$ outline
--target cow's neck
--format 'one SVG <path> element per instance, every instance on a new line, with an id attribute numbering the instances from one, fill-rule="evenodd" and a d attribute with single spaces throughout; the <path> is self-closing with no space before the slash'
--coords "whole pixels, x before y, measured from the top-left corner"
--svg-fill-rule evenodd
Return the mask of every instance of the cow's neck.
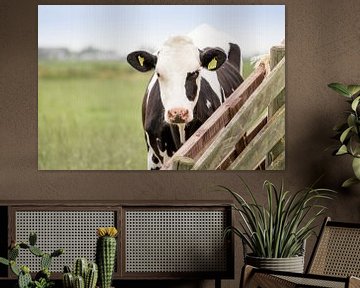
<path id="1" fill-rule="evenodd" d="M 185 124 L 177 124 L 179 132 L 181 146 L 185 141 Z"/>
<path id="2" fill-rule="evenodd" d="M 175 145 L 176 150 L 178 150 L 186 140 L 185 128 L 185 124 L 173 124 L 175 125 L 170 125 L 171 134 L 172 134 L 173 141 Z"/>

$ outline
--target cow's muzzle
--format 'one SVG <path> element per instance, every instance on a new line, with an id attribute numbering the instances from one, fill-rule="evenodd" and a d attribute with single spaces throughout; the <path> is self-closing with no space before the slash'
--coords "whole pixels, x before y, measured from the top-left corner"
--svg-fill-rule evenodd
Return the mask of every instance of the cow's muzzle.
<path id="1" fill-rule="evenodd" d="M 167 114 L 169 122 L 173 124 L 178 124 L 185 123 L 189 122 L 189 110 L 184 108 L 175 108 L 168 110 Z"/>

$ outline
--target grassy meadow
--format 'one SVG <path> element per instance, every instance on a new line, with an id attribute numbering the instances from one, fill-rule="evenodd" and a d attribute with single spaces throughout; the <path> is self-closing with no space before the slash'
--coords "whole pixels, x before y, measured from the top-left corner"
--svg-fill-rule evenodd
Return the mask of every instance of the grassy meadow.
<path id="1" fill-rule="evenodd" d="M 38 68 L 38 169 L 44 170 L 146 170 L 146 148 L 141 120 L 141 111 L 142 99 L 151 73 L 141 73 L 134 70 L 127 63 L 90 61 L 39 61 Z M 244 62 L 244 76 L 249 75 L 252 69 L 248 61 Z"/>

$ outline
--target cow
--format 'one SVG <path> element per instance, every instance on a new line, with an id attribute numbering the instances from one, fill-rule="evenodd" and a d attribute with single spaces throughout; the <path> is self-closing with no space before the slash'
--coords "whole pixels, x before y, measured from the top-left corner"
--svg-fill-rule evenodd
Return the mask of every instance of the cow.
<path id="1" fill-rule="evenodd" d="M 147 163 L 149 170 L 158 170 L 181 146 L 214 112 L 225 100 L 243 81 L 242 72 L 242 60 L 240 47 L 234 43 L 228 42 L 224 45 L 212 47 L 198 47 L 189 35 L 170 37 L 157 52 L 153 54 L 146 51 L 134 51 L 127 55 L 127 62 L 138 71 L 143 72 L 154 70 L 154 73 L 150 79 L 142 104 L 142 120 L 148 152 Z"/>

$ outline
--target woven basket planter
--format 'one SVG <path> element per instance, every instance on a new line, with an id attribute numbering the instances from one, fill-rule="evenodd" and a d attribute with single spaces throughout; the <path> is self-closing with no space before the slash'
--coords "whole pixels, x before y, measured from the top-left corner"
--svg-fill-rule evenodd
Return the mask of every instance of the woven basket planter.
<path id="1" fill-rule="evenodd" d="M 304 256 L 298 256 L 286 258 L 268 258 L 256 257 L 248 255 L 246 255 L 245 259 L 245 263 L 252 266 L 259 268 L 273 270 L 278 271 L 282 271 L 302 273 L 304 272 Z"/>

